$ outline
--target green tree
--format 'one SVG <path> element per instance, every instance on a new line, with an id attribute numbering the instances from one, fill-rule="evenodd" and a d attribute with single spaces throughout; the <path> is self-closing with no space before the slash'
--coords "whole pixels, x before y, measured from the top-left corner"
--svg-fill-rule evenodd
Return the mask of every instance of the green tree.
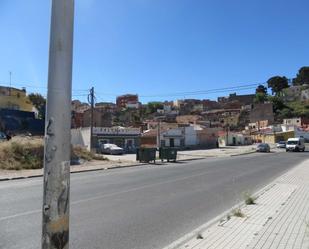
<path id="1" fill-rule="evenodd" d="M 276 94 L 276 95 L 280 94 L 280 93 L 284 88 L 288 88 L 289 87 L 288 80 L 285 76 L 281 77 L 282 76 L 273 76 L 275 77 L 271 77 L 267 82 L 268 86 L 268 88 L 271 88 L 272 94 Z"/>
<path id="2" fill-rule="evenodd" d="M 254 101 L 256 103 L 264 103 L 267 99 L 267 95 L 264 93 L 259 92 L 257 93 L 256 94 Z"/>
<path id="3" fill-rule="evenodd" d="M 309 84 L 309 67 L 307 66 L 300 68 L 296 77 L 296 78 L 293 79 L 293 85 L 298 85 Z"/>
<path id="4" fill-rule="evenodd" d="M 287 108 L 287 107 L 284 103 L 283 99 L 279 96 L 269 96 L 268 99 L 273 105 L 274 112 L 276 113 L 285 108 Z"/>
<path id="5" fill-rule="evenodd" d="M 256 103 L 264 103 L 267 99 L 267 88 L 263 85 L 259 85 L 256 89 L 256 95 L 254 101 Z"/>
<path id="6" fill-rule="evenodd" d="M 39 118 L 44 119 L 45 119 L 46 105 L 46 100 L 41 94 L 37 93 L 32 93 L 28 95 L 28 97 L 29 99 L 36 108 L 37 109 L 39 114 Z"/>
<path id="7" fill-rule="evenodd" d="M 288 103 L 288 106 L 292 111 L 294 117 L 309 117 L 309 104 L 306 104 L 299 101 L 296 101 Z"/>
<path id="8" fill-rule="evenodd" d="M 256 94 L 261 93 L 265 95 L 267 95 L 267 87 L 266 87 L 263 85 L 259 85 L 256 89 Z"/>
<path id="9" fill-rule="evenodd" d="M 147 105 L 146 110 L 147 108 L 146 113 L 154 113 L 158 110 L 156 109 L 161 109 L 163 108 L 163 104 L 160 102 L 149 102 Z"/>

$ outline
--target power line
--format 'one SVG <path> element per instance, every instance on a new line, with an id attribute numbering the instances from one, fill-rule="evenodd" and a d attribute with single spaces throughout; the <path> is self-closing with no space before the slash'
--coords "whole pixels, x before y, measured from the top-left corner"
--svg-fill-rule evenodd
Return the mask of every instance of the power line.
<path id="1" fill-rule="evenodd" d="M 233 91 L 238 91 L 255 89 L 258 85 L 267 85 L 266 81 L 265 83 L 256 83 L 252 84 L 240 85 L 228 87 L 219 88 L 206 90 L 191 91 L 177 92 L 164 93 L 164 94 L 159 93 L 150 95 L 140 95 L 138 96 L 142 98 L 157 97 L 164 97 L 175 96 L 179 96 L 190 95 L 188 96 L 198 95 L 209 94 L 226 92 Z M 104 93 L 96 92 L 101 95 L 112 96 L 118 96 L 122 94 L 107 93 Z"/>
<path id="2" fill-rule="evenodd" d="M 189 95 L 187 96 L 202 95 L 218 93 L 222 93 L 227 92 L 234 91 L 251 90 L 256 88 L 254 87 L 244 87 L 242 88 L 235 88 L 216 90 L 208 90 L 203 91 L 195 92 L 171 93 L 166 94 L 150 95 L 140 95 L 140 97 L 148 98 L 151 97 L 160 97 L 177 96 L 182 96 Z"/>
<path id="3" fill-rule="evenodd" d="M 11 87 L 21 87 L 37 89 L 43 89 L 47 90 L 47 85 L 46 87 L 44 86 L 31 85 L 25 84 L 11 84 Z M 72 89 L 72 92 L 87 92 L 90 90 L 88 89 Z M 0 82 L 1 85 L 9 85 L 9 83 L 5 82 Z M 53 88 L 53 90 L 57 90 L 61 91 L 64 89 L 59 89 Z"/>
<path id="4" fill-rule="evenodd" d="M 256 87 L 260 85 L 267 86 L 267 81 L 262 83 L 246 84 L 227 87 L 218 88 L 202 90 L 190 91 L 179 92 L 161 93 L 154 94 L 148 95 L 139 95 L 140 98 L 146 98 L 167 97 L 178 97 L 204 95 L 219 93 L 223 93 L 227 92 L 238 91 L 252 90 L 256 89 Z M 71 96 L 78 97 L 84 97 L 88 96 L 89 89 L 74 89 L 71 91 L 75 93 Z M 43 89 L 47 89 L 47 87 L 30 85 L 22 84 L 14 84 L 15 86 L 19 86 L 31 88 Z M 122 94 L 103 92 L 105 93 L 99 92 L 95 93 L 101 95 L 105 96 L 114 97 L 121 95 Z M 62 91 L 62 89 L 53 89 L 56 91 Z M 288 79 L 290 83 L 292 79 Z M 100 99 L 106 99 L 101 97 Z"/>

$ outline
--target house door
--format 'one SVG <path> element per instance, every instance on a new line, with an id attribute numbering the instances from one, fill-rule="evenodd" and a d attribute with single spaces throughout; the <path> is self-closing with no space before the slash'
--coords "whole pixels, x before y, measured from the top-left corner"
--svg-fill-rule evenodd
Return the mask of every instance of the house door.
<path id="1" fill-rule="evenodd" d="M 233 137 L 233 145 L 236 145 L 236 139 L 237 138 Z"/>
<path id="2" fill-rule="evenodd" d="M 174 138 L 170 138 L 170 147 L 175 147 L 175 145 Z"/>

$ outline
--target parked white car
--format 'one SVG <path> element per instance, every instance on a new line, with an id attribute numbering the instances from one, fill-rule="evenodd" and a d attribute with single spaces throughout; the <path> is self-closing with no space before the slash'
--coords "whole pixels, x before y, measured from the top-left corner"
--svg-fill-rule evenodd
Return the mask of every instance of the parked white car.
<path id="1" fill-rule="evenodd" d="M 276 146 L 278 147 L 276 148 L 286 148 L 286 141 L 279 141 Z"/>
<path id="2" fill-rule="evenodd" d="M 124 149 L 114 144 L 102 144 L 101 147 L 101 153 L 115 155 L 120 155 L 124 154 Z"/>
<path id="3" fill-rule="evenodd" d="M 286 145 L 286 151 L 303 151 L 301 152 L 305 151 L 305 142 L 304 138 L 289 138 Z"/>

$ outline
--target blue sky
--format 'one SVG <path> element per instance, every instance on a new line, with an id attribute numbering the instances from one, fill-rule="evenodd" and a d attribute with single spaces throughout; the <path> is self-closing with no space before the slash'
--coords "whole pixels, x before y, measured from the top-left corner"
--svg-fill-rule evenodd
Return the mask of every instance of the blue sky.
<path id="1" fill-rule="evenodd" d="M 73 78 L 73 97 L 84 100 L 85 90 L 94 85 L 98 101 L 115 101 L 115 96 L 124 93 L 138 93 L 143 101 L 185 98 L 214 98 L 228 93 L 220 93 L 205 95 L 186 95 L 181 92 L 197 91 L 264 82 L 271 76 L 278 75 L 293 77 L 301 66 L 309 65 L 309 17 L 308 12 L 309 4 L 308 0 L 153 0 L 76 0 Z M 0 0 L 0 84 L 4 85 L 9 83 L 9 71 L 12 71 L 12 85 L 17 87 L 26 86 L 28 92 L 37 92 L 46 93 L 48 61 L 49 33 L 51 0 Z M 240 94 L 249 91 L 239 91 Z"/>

